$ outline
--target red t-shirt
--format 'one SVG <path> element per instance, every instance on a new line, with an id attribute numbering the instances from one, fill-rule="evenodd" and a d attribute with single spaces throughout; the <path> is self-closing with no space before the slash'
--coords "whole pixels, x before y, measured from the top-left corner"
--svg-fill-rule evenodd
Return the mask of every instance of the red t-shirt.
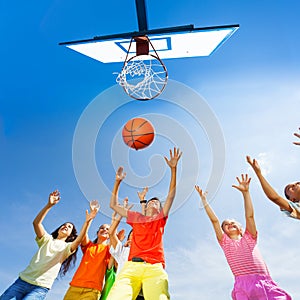
<path id="1" fill-rule="evenodd" d="M 168 217 L 165 217 L 162 210 L 157 216 L 153 217 L 145 216 L 137 212 L 128 211 L 127 218 L 127 223 L 132 226 L 133 230 L 132 242 L 131 245 L 128 260 L 130 260 L 134 257 L 139 257 L 151 264 L 160 263 L 165 267 L 165 262 L 163 246 L 163 238 L 164 229 Z"/>

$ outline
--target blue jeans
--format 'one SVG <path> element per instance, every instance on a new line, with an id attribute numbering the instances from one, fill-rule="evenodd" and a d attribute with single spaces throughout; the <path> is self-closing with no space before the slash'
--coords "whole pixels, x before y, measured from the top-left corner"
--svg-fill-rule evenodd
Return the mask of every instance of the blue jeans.
<path id="1" fill-rule="evenodd" d="M 19 278 L 0 296 L 0 300 L 41 300 L 45 299 L 46 296 L 49 290 L 50 289 L 31 284 L 24 281 L 20 278 Z"/>

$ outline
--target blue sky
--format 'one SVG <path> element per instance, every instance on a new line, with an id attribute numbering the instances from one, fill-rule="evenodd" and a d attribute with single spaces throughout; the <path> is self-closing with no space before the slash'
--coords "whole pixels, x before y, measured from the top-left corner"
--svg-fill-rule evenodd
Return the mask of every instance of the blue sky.
<path id="1" fill-rule="evenodd" d="M 136 191 L 145 185 L 150 186 L 149 196 L 157 195 L 163 199 L 167 191 L 169 172 L 162 158 L 174 144 L 184 151 L 178 170 L 178 193 L 166 229 L 164 244 L 172 298 L 209 300 L 220 294 L 224 300 L 229 299 L 234 280 L 222 252 L 216 241 L 210 224 L 193 189 L 195 183 L 204 188 L 210 186 L 211 204 L 221 219 L 233 217 L 244 223 L 241 194 L 231 187 L 238 175 L 247 172 L 252 176 L 251 191 L 259 234 L 259 246 L 273 278 L 296 299 L 300 298 L 298 279 L 300 274 L 297 268 L 299 243 L 296 238 L 300 222 L 281 215 L 278 208 L 267 200 L 245 160 L 247 154 L 259 159 L 270 182 L 281 194 L 285 183 L 297 180 L 296 168 L 300 162 L 300 148 L 291 143 L 295 140 L 293 134 L 300 125 L 298 110 L 300 97 L 299 86 L 299 5 L 294 1 L 170 1 L 146 0 L 149 29 L 192 24 L 199 27 L 234 24 L 240 24 L 240 29 L 210 57 L 165 60 L 170 80 L 164 93 L 153 101 L 141 102 L 129 98 L 115 82 L 114 72 L 118 72 L 122 64 L 103 64 L 59 45 L 59 42 L 90 38 L 95 36 L 134 31 L 138 28 L 134 1 L 56 1 L 0 1 L 1 63 L 0 107 L 0 167 L 1 180 L 0 293 L 15 280 L 19 272 L 25 268 L 37 248 L 34 239 L 32 220 L 45 203 L 50 192 L 58 187 L 62 195 L 61 203 L 50 212 L 44 223 L 49 232 L 66 220 L 72 220 L 80 229 L 89 200 L 96 198 L 102 203 L 102 213 L 97 216 L 90 230 L 90 237 L 94 236 L 98 225 L 109 221 L 110 211 L 107 206 L 116 168 L 122 163 L 129 175 L 121 188 L 120 197 L 129 196 L 131 203 L 138 203 Z M 155 140 L 150 147 L 142 151 L 130 151 L 122 142 L 120 134 L 123 124 L 133 116 L 143 116 L 152 121 L 156 130 Z M 74 270 L 66 278 L 56 281 L 48 299 L 62 299 Z M 86 145 L 94 151 L 92 156 L 76 156 Z M 85 129 L 84 118 L 91 121 Z M 216 173 L 212 173 L 213 165 L 217 166 Z M 169 96 L 176 91 L 175 100 Z M 189 97 L 195 91 L 196 97 Z"/>

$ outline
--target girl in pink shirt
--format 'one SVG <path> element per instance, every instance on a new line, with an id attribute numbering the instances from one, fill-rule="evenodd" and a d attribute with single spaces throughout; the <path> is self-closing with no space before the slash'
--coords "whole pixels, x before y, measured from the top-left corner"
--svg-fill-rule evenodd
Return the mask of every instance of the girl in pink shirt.
<path id="1" fill-rule="evenodd" d="M 253 299 L 258 300 L 274 299 L 281 300 L 290 300 L 292 298 L 274 282 L 270 276 L 268 269 L 261 255 L 257 246 L 257 231 L 254 218 L 254 211 L 249 191 L 249 185 L 251 180 L 247 174 L 242 174 L 241 179 L 237 177 L 238 185 L 232 185 L 243 194 L 246 224 L 246 229 L 244 233 L 240 224 L 234 220 L 230 219 L 225 219 L 221 225 L 219 220 L 209 205 L 206 199 L 206 194 L 197 185 L 195 188 L 199 194 L 206 212 L 213 226 L 219 243 L 223 250 L 228 263 L 235 278 L 235 282 L 232 294 L 232 299 L 237 300 L 249 300 Z"/>

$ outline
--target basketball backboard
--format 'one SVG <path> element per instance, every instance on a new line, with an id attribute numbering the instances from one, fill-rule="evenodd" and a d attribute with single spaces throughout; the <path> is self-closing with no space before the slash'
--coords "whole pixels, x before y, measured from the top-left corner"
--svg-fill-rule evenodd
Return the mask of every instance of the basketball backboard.
<path id="1" fill-rule="evenodd" d="M 184 28 L 175 27 L 173 32 L 171 28 L 156 30 L 149 30 L 145 32 L 152 44 L 160 59 L 186 58 L 191 57 L 209 56 L 233 35 L 240 25 L 234 25 L 199 28 L 194 28 L 193 25 L 189 25 Z M 141 35 L 141 32 L 131 32 L 131 33 L 107 36 L 97 37 L 87 40 L 60 43 L 60 45 L 64 45 L 69 48 L 80 53 L 103 63 L 124 62 L 130 43 L 132 37 Z M 128 59 L 136 55 L 135 40 L 130 48 Z M 154 50 L 150 50 L 149 54 Z"/>

